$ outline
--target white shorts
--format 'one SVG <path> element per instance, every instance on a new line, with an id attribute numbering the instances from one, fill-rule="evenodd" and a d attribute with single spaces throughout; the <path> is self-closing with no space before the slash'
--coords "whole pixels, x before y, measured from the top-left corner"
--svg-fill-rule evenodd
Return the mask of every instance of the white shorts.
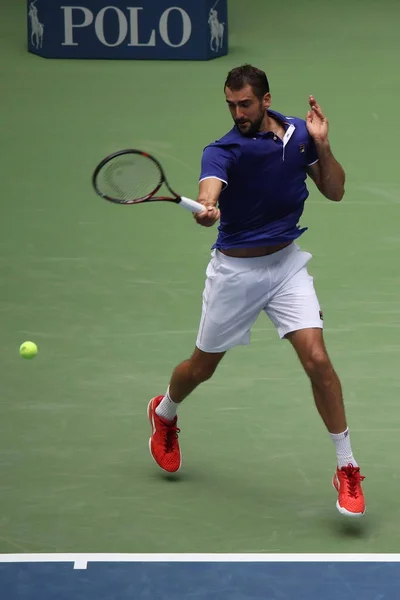
<path id="1" fill-rule="evenodd" d="M 247 345 L 250 341 L 250 330 L 262 310 L 266 313 L 276 328 L 280 337 L 284 338 L 288 333 L 305 328 L 324 328 L 320 307 L 313 284 L 313 278 L 308 272 L 306 266 L 313 256 L 309 253 L 303 251 L 294 243 L 273 254 L 252 258 L 241 258 L 229 257 L 214 249 L 206 273 L 207 277 L 203 294 L 202 313 L 196 345 L 201 350 L 212 353 L 225 351 L 237 345 Z"/>

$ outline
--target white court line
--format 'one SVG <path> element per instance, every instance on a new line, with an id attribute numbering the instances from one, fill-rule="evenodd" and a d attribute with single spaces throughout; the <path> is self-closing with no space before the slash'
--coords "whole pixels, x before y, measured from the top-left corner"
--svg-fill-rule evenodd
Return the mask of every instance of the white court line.
<path id="1" fill-rule="evenodd" d="M 74 561 L 74 569 L 79 570 L 86 570 L 87 568 L 87 560 L 84 558 L 79 558 Z"/>
<path id="2" fill-rule="evenodd" d="M 157 562 L 208 562 L 251 563 L 262 562 L 269 563 L 328 562 L 339 563 L 354 562 L 361 563 L 365 562 L 382 563 L 390 562 L 395 563 L 400 563 L 400 554 L 299 554 L 262 554 L 256 553 L 234 554 L 212 553 L 192 554 L 116 554 L 98 553 L 90 554 L 56 553 L 49 554 L 45 553 L 27 554 L 0 554 L 0 563 L 74 563 L 74 569 L 86 569 L 88 563 L 95 562 L 142 562 L 146 563 Z"/>

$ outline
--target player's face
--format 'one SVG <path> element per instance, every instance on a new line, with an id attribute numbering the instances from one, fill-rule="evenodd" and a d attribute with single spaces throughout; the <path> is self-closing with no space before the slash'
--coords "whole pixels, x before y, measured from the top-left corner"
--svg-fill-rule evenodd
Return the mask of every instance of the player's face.
<path id="1" fill-rule="evenodd" d="M 261 129 L 264 119 L 266 119 L 266 111 L 270 104 L 270 93 L 266 94 L 261 100 L 255 95 L 251 86 L 249 85 L 237 91 L 233 91 L 226 87 L 225 90 L 226 101 L 229 107 L 232 117 L 240 132 L 246 136 L 252 136 Z"/>

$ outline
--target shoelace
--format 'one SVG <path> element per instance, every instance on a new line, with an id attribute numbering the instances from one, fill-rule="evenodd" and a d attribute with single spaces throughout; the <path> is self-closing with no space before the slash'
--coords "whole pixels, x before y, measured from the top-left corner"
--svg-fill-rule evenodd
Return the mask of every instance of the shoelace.
<path id="1" fill-rule="evenodd" d="M 176 426 L 163 423 L 163 427 L 165 448 L 165 453 L 169 453 L 174 451 L 176 445 L 176 441 L 181 430 Z"/>
<path id="2" fill-rule="evenodd" d="M 358 497 L 358 487 L 365 477 L 360 474 L 360 467 L 354 467 L 351 463 L 346 467 L 342 467 L 341 471 L 345 473 L 347 480 L 346 482 L 349 494 L 351 497 L 356 498 Z"/>

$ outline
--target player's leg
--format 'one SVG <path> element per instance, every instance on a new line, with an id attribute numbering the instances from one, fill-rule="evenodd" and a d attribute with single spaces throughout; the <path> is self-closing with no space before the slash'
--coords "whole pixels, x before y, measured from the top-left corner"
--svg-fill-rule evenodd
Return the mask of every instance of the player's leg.
<path id="1" fill-rule="evenodd" d="M 178 441 L 177 410 L 181 402 L 201 383 L 211 378 L 226 351 L 234 346 L 248 344 L 250 339 L 250 329 L 265 304 L 265 287 L 262 283 L 262 277 L 267 277 L 266 271 L 262 266 L 262 261 L 255 259 L 241 259 L 226 257 L 219 253 L 215 253 L 207 268 L 207 277 L 203 296 L 202 313 L 195 350 L 190 358 L 182 362 L 175 368 L 167 391 L 164 396 L 158 396 L 150 401 L 148 409 L 149 418 L 152 426 L 152 435 L 150 439 L 150 450 L 153 457 L 160 467 L 168 471 L 177 471 L 181 465 L 181 455 Z"/>
<path id="2" fill-rule="evenodd" d="M 149 441 L 150 452 L 157 464 L 163 469 L 169 472 L 175 472 L 179 470 L 182 461 L 178 438 L 179 430 L 177 426 L 177 410 L 180 403 L 201 383 L 211 378 L 223 356 L 226 352 L 210 353 L 204 352 L 196 347 L 191 357 L 178 365 L 173 372 L 166 395 L 154 397 L 148 404 L 148 415 L 152 429 L 152 435 Z"/>
<path id="3" fill-rule="evenodd" d="M 359 467 L 353 455 L 346 418 L 341 385 L 339 378 L 332 365 L 325 346 L 321 329 L 304 329 L 291 332 L 286 336 L 296 351 L 305 371 L 310 379 L 316 406 L 335 445 L 337 457 L 337 468 L 333 481 L 335 487 L 339 493 L 337 507 L 340 513 L 350 516 L 362 516 L 365 512 L 365 502 L 361 486 L 362 478 Z"/>
<path id="4" fill-rule="evenodd" d="M 183 361 L 174 369 L 168 389 L 165 395 L 157 405 L 156 413 L 166 420 L 172 421 L 176 415 L 178 406 L 197 386 L 211 378 L 223 357 L 226 352 L 219 352 L 213 353 L 209 352 L 205 352 L 196 347 L 190 358 Z"/>
<path id="5" fill-rule="evenodd" d="M 191 357 L 178 365 L 175 369 L 172 375 L 169 387 L 169 392 L 175 403 L 181 403 L 199 384 L 204 382 L 211 378 L 220 362 L 225 354 L 225 352 L 205 352 L 196 347 Z"/>
<path id="6" fill-rule="evenodd" d="M 288 333 L 286 337 L 295 349 L 303 367 L 310 380 L 317 409 L 329 432 L 333 434 L 339 434 L 347 430 L 347 425 L 341 383 L 328 355 L 324 342 L 322 328 L 307 328 Z M 345 464 L 356 461 L 350 452 L 347 456 L 339 457 L 339 462 Z"/>
<path id="7" fill-rule="evenodd" d="M 290 259 L 294 264 L 297 260 L 298 271 L 296 265 L 291 269 L 285 268 L 288 273 L 278 291 L 269 302 L 265 310 L 275 325 L 281 338 L 287 338 L 295 349 L 310 380 L 316 406 L 335 445 L 337 458 L 337 469 L 334 479 L 334 484 L 339 493 L 337 508 L 341 513 L 353 516 L 361 516 L 365 511 L 365 504 L 361 486 L 362 477 L 352 452 L 344 407 L 341 383 L 328 355 L 322 334 L 323 324 L 320 307 L 313 283 L 313 278 L 309 275 L 306 265 L 311 256 L 301 252 Z M 308 259 L 305 264 L 300 262 L 303 254 Z"/>

